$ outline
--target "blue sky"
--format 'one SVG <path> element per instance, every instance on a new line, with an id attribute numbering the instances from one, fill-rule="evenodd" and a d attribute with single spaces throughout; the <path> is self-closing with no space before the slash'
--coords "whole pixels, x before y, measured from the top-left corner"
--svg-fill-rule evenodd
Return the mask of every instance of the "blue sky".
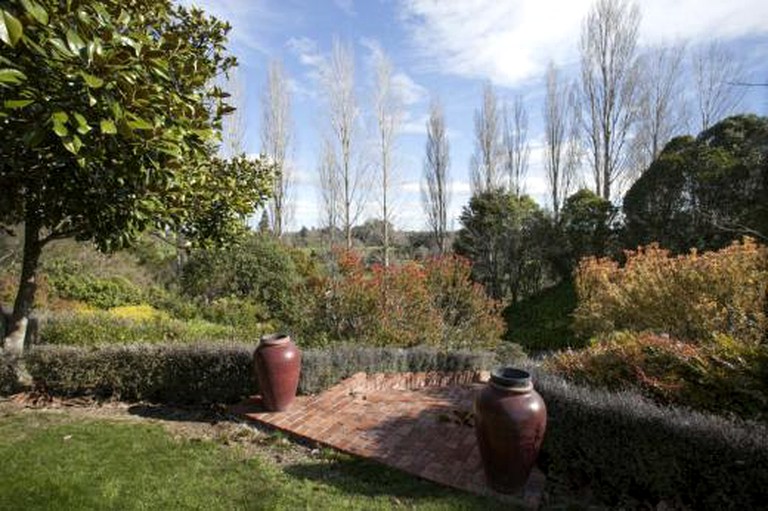
<path id="1" fill-rule="evenodd" d="M 592 2 L 586 0 L 185 0 L 232 24 L 230 49 L 240 61 L 239 79 L 244 93 L 241 107 L 245 126 L 244 145 L 248 153 L 259 153 L 260 103 L 270 59 L 282 60 L 290 80 L 295 143 L 290 154 L 296 180 L 292 191 L 293 217 L 289 230 L 319 224 L 319 195 L 316 169 L 325 109 L 317 81 L 317 66 L 330 50 L 334 36 L 353 45 L 355 51 L 357 96 L 363 111 L 370 111 L 372 46 L 381 46 L 394 63 L 396 81 L 402 87 L 406 110 L 396 146 L 395 225 L 401 229 L 425 229 L 419 191 L 426 134 L 425 123 L 431 94 L 438 94 L 444 104 L 451 147 L 451 172 L 454 182 L 451 206 L 452 227 L 458 228 L 457 217 L 470 195 L 468 166 L 473 146 L 473 112 L 479 107 L 483 83 L 490 79 L 503 101 L 522 94 L 528 111 L 532 150 L 526 190 L 544 206 L 546 187 L 541 160 L 541 116 L 545 67 L 550 59 L 560 66 L 566 78 L 575 78 L 578 68 L 578 41 L 581 23 Z M 640 30 L 641 48 L 684 40 L 690 49 L 718 38 L 742 61 L 748 82 L 768 82 L 768 3 L 764 0 L 639 0 L 643 17 Z M 748 88 L 739 110 L 768 115 L 768 88 Z M 365 217 L 374 217 L 378 206 L 373 192 Z"/>

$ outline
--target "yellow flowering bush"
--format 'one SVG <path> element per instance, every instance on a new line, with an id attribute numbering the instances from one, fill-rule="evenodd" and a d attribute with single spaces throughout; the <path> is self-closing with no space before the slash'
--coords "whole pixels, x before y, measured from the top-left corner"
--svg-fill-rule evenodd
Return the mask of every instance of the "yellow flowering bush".
<path id="1" fill-rule="evenodd" d="M 138 305 L 127 305 L 114 307 L 109 309 L 109 314 L 117 318 L 135 321 L 149 321 L 157 319 L 169 319 L 169 316 L 166 312 L 156 309 L 150 305 L 144 304 Z"/>
<path id="2" fill-rule="evenodd" d="M 718 251 L 699 254 L 693 249 L 689 254 L 673 257 L 667 251 L 654 244 L 626 253 L 626 262 L 623 267 L 611 259 L 587 258 L 581 261 L 576 274 L 578 305 L 574 313 L 574 331 L 582 337 L 590 337 L 618 330 L 649 331 L 668 334 L 683 341 L 702 342 L 712 339 L 713 335 L 724 334 L 751 345 L 762 343 L 768 324 L 766 317 L 766 294 L 768 290 L 768 249 L 749 238 Z"/>

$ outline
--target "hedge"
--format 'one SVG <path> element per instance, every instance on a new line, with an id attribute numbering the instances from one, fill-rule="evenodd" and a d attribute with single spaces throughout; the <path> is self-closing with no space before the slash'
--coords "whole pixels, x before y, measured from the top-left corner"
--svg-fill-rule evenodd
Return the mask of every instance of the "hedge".
<path id="1" fill-rule="evenodd" d="M 623 505 L 629 500 L 657 503 L 663 500 L 670 504 L 687 506 L 697 509 L 756 509 L 765 504 L 765 492 L 768 487 L 768 424 L 731 420 L 722 417 L 701 414 L 680 408 L 661 407 L 631 392 L 615 393 L 574 385 L 537 370 L 535 379 L 537 388 L 547 403 L 549 422 L 542 453 L 542 460 L 551 476 L 563 478 L 576 485 L 589 485 L 596 496 L 612 505 Z"/>
<path id="2" fill-rule="evenodd" d="M 258 392 L 251 370 L 255 345 L 232 344 L 228 345 L 125 345 L 104 347 L 99 349 L 63 346 L 35 346 L 25 356 L 26 366 L 36 386 L 52 394 L 67 396 L 89 394 L 102 398 L 115 398 L 128 401 L 145 400 L 177 403 L 232 402 Z M 299 392 L 305 394 L 316 393 L 357 372 L 452 371 L 486 369 L 493 365 L 494 355 L 488 352 L 441 352 L 429 349 L 364 348 L 338 346 L 328 350 L 305 350 L 303 356 Z"/>
<path id="3" fill-rule="evenodd" d="M 0 354 L 0 395 L 9 395 L 18 390 L 18 384 L 17 373 L 16 373 L 14 360 L 10 357 Z"/>

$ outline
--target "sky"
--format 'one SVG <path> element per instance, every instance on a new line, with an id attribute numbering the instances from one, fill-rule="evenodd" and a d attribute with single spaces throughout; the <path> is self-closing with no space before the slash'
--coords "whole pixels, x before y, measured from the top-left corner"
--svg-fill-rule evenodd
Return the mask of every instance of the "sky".
<path id="1" fill-rule="evenodd" d="M 380 47 L 394 64 L 394 79 L 402 91 L 404 112 L 394 151 L 393 222 L 398 229 L 422 230 L 427 228 L 421 204 L 420 188 L 426 139 L 425 125 L 431 96 L 438 96 L 444 107 L 451 150 L 451 177 L 453 181 L 448 228 L 459 228 L 458 216 L 470 197 L 469 164 L 473 148 L 473 114 L 480 104 L 483 85 L 490 80 L 503 103 L 521 95 L 528 112 L 531 158 L 524 190 L 546 208 L 546 181 L 542 164 L 544 76 L 549 61 L 556 63 L 565 79 L 576 79 L 579 67 L 578 44 L 582 21 L 592 5 L 591 0 L 182 0 L 232 24 L 229 47 L 240 63 L 237 77 L 243 92 L 240 106 L 244 128 L 243 142 L 247 153 L 260 153 L 260 107 L 270 60 L 281 60 L 288 76 L 291 96 L 294 142 L 289 154 L 294 178 L 291 194 L 292 218 L 287 230 L 320 226 L 321 211 L 317 166 L 320 150 L 320 136 L 327 123 L 327 109 L 318 82 L 318 69 L 330 51 L 334 37 L 354 48 L 357 98 L 363 111 L 364 133 L 374 132 L 371 112 L 373 53 Z M 640 50 L 685 41 L 689 50 L 718 39 L 743 64 L 746 82 L 768 83 L 768 3 L 764 0 L 638 0 L 642 16 L 639 39 Z M 768 115 L 768 87 L 748 87 L 738 111 Z M 376 217 L 380 207 L 375 189 L 370 193 L 362 220 Z"/>

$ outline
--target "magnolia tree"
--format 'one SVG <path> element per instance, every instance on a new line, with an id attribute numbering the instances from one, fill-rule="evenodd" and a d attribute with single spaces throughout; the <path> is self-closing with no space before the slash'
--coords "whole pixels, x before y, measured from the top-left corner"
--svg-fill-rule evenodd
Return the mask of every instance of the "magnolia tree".
<path id="1" fill-rule="evenodd" d="M 153 229 L 173 232 L 192 242 L 223 242 L 244 228 L 244 217 L 266 201 L 271 187 L 272 166 L 259 160 L 249 160 L 242 156 L 223 161 L 215 157 L 223 116 L 232 111 L 215 79 L 237 63 L 224 49 L 229 26 L 204 14 L 201 10 L 184 8 L 167 0 L 138 0 L 128 3 L 118 0 L 61 1 L 55 0 L 7 0 L 0 9 L 0 89 L 4 100 L 0 106 L 0 224 L 6 229 L 23 224 L 24 239 L 21 277 L 3 347 L 6 352 L 19 352 L 23 346 L 27 320 L 35 296 L 38 261 L 46 243 L 69 236 L 81 241 L 92 241 L 103 252 L 130 246 L 144 230 Z"/>

